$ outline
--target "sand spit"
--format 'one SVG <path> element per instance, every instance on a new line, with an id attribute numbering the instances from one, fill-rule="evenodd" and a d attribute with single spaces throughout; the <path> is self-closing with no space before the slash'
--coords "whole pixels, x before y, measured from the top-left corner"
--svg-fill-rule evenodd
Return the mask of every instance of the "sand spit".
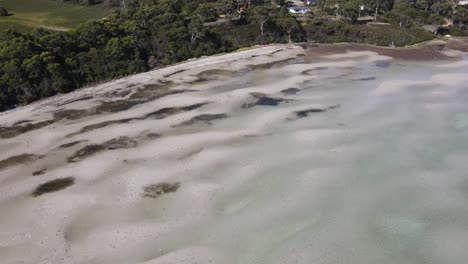
<path id="1" fill-rule="evenodd" d="M 462 247 L 468 243 L 466 202 L 468 182 L 466 178 L 468 150 L 467 63 L 462 50 L 450 50 L 448 41 L 442 52 L 451 60 L 413 61 L 394 50 L 341 45 L 317 46 L 306 49 L 299 46 L 274 45 L 195 60 L 162 69 L 140 74 L 42 101 L 0 114 L 0 263 L 121 264 L 193 264 L 197 263 L 246 264 L 314 263 L 319 264 L 353 263 L 464 264 L 468 256 Z"/>
<path id="2" fill-rule="evenodd" d="M 302 46 L 308 50 L 307 58 L 312 58 L 325 55 L 333 55 L 339 53 L 345 53 L 351 51 L 356 51 L 375 52 L 381 55 L 403 60 L 421 60 L 425 61 L 434 60 L 449 60 L 454 58 L 460 56 L 460 52 L 468 52 L 468 38 L 451 38 L 444 40 L 434 40 L 408 47 L 398 48 L 374 46 L 365 44 L 351 43 L 325 44 L 306 44 Z"/>

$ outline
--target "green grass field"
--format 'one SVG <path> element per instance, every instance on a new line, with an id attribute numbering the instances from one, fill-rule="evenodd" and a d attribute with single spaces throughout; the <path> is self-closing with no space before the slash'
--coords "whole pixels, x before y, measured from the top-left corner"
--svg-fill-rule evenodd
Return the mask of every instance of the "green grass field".
<path id="1" fill-rule="evenodd" d="M 0 31 L 2 31 L 12 27 L 21 32 L 25 32 L 37 27 L 47 28 L 46 29 L 62 31 L 70 29 L 87 20 L 101 18 L 111 13 L 111 9 L 100 6 L 89 7 L 80 5 L 64 3 L 60 0 L 0 0 L 0 5 L 6 8 L 11 15 L 6 17 L 0 17 Z"/>

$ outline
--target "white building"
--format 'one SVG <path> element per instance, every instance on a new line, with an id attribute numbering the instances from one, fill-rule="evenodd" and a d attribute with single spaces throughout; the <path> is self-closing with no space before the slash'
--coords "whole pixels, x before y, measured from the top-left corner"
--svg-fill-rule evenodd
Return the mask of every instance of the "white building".
<path id="1" fill-rule="evenodd" d="M 288 7 L 289 12 L 295 14 L 304 14 L 310 12 L 310 8 L 305 7 L 291 6 L 293 7 Z"/>
<path id="2" fill-rule="evenodd" d="M 459 3 L 459 5 L 463 6 L 468 5 L 468 0 L 460 0 Z"/>

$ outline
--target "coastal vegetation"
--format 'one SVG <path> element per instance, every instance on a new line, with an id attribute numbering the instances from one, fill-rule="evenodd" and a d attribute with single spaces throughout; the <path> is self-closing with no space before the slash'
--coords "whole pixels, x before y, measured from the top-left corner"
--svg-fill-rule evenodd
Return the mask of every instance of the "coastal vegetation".
<path id="1" fill-rule="evenodd" d="M 110 15 L 115 8 L 102 4 L 97 4 L 92 6 L 80 4 L 74 4 L 70 1 L 52 0 L 2 0 L 0 3 L 0 32 L 12 29 L 25 33 L 30 32 L 35 28 L 43 28 L 58 31 L 65 31 L 75 27 L 91 19 L 97 19 Z M 8 12 L 7 15 L 2 16 L 2 8 Z"/>
<path id="2" fill-rule="evenodd" d="M 436 34 L 465 34 L 468 21 L 468 12 L 465 6 L 453 5 L 447 0 L 385 1 L 361 0 L 319 0 L 318 7 L 313 7 L 312 12 L 302 15 L 292 15 L 288 10 L 286 1 L 248 0 L 152 0 L 100 1 L 65 1 L 33 0 L 37 8 L 23 3 L 22 7 L 34 9 L 39 13 L 22 13 L 33 25 L 47 25 L 26 33 L 11 29 L 5 30 L 0 35 L 0 111 L 9 109 L 60 93 L 66 93 L 87 85 L 161 67 L 196 57 L 231 51 L 243 47 L 259 44 L 297 42 L 358 42 L 389 46 L 405 46 L 434 38 Z M 28 26 L 13 19 L 21 16 L 21 12 L 12 4 L 27 0 L 6 0 L 0 3 L 9 12 L 11 8 L 13 14 L 2 18 L 0 22 Z M 65 9 L 52 10 L 44 17 L 40 8 L 51 9 L 44 2 L 61 7 L 76 8 L 75 13 L 66 16 Z M 423 25 L 431 25 L 437 29 L 433 32 L 423 29 Z M 81 21 L 103 16 L 80 24 Z M 107 16 L 112 8 L 113 13 Z M 51 17 L 58 20 L 52 22 Z"/>

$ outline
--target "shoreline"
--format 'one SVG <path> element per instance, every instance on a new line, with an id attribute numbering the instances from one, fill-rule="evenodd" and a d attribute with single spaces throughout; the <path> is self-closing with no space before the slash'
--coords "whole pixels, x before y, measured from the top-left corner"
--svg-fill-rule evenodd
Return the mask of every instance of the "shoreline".
<path id="1" fill-rule="evenodd" d="M 424 61 L 441 60 L 452 60 L 458 56 L 448 55 L 449 51 L 468 52 L 468 37 L 452 37 L 447 39 L 435 39 L 403 47 L 392 47 L 380 46 L 364 43 L 352 43 L 348 42 L 336 43 L 305 43 L 300 45 L 307 50 L 308 56 L 317 56 L 330 55 L 338 53 L 344 53 L 350 51 L 369 51 L 378 53 L 378 54 L 391 57 L 395 59 L 406 60 Z"/>
<path id="2" fill-rule="evenodd" d="M 404 47 L 385 47 L 362 43 L 304 43 L 260 45 L 242 48 L 236 51 L 197 58 L 193 58 L 173 65 L 136 74 L 84 87 L 66 94 L 61 94 L 41 100 L 0 113 L 0 119 L 13 113 L 24 111 L 31 112 L 51 105 L 56 105 L 81 96 L 92 96 L 101 101 L 114 98 L 105 96 L 111 92 L 134 89 L 140 86 L 169 79 L 173 76 L 189 76 L 204 70 L 218 69 L 217 65 L 226 68 L 225 64 L 230 64 L 227 68 L 240 69 L 248 65 L 252 66 L 261 64 L 272 63 L 292 58 L 300 54 L 305 55 L 306 59 L 323 57 L 328 55 L 359 51 L 368 51 L 401 60 L 429 61 L 438 60 L 455 60 L 461 54 L 448 54 L 454 51 L 460 53 L 468 52 L 468 37 L 452 37 L 448 39 L 436 39 Z"/>

